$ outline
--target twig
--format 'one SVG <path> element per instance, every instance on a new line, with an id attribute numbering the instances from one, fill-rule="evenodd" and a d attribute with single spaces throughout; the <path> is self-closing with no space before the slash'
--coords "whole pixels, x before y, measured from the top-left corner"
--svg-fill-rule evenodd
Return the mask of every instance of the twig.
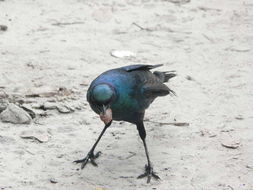
<path id="1" fill-rule="evenodd" d="M 70 22 L 60 23 L 62 22 L 53 23 L 52 25 L 56 26 L 69 25 L 80 24 L 84 24 L 84 22 L 78 21 L 74 22 Z"/>
<path id="2" fill-rule="evenodd" d="M 212 39 L 206 35 L 204 34 L 202 34 L 203 36 L 204 37 L 211 42 L 214 43 L 213 39 Z"/>
<path id="3" fill-rule="evenodd" d="M 132 152 L 128 152 L 132 155 L 127 156 L 125 159 L 128 159 L 136 155 L 136 153 Z"/>
<path id="4" fill-rule="evenodd" d="M 149 28 L 145 28 L 134 22 L 132 24 L 136 26 L 142 30 L 151 31 L 153 31 Z"/>
<path id="5" fill-rule="evenodd" d="M 239 52 L 248 52 L 251 50 L 249 49 L 238 49 L 231 47 L 225 48 L 226 51 Z"/>
<path id="6" fill-rule="evenodd" d="M 152 123 L 156 123 L 160 125 L 167 125 L 182 126 L 189 126 L 190 124 L 186 122 L 159 122 L 147 120 L 145 120 Z"/>
<path id="7" fill-rule="evenodd" d="M 134 176 L 118 176 L 121 178 L 134 178 Z"/>
<path id="8" fill-rule="evenodd" d="M 24 149 L 26 152 L 32 155 L 36 155 L 35 154 L 31 152 L 26 149 Z"/>
<path id="9" fill-rule="evenodd" d="M 222 9 L 218 9 L 207 7 L 203 7 L 201 6 L 197 8 L 201 9 L 199 10 L 206 11 L 215 11 L 220 12 L 221 10 Z"/>

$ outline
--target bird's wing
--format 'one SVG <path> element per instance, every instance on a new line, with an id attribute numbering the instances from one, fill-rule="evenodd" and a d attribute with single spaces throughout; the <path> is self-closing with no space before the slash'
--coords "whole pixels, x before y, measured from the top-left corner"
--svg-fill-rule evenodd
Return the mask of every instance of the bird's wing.
<path id="1" fill-rule="evenodd" d="M 157 77 L 157 76 L 150 72 L 138 72 L 138 84 L 141 84 L 142 91 L 143 95 L 149 98 L 154 98 L 159 96 L 163 96 L 167 95 L 171 93 L 174 94 L 174 93 L 169 87 L 165 85 L 161 79 Z"/>
<path id="2" fill-rule="evenodd" d="M 144 95 L 147 97 L 151 97 L 164 96 L 170 94 L 170 93 L 175 94 L 172 90 L 162 83 L 158 83 L 156 84 L 148 84 L 144 85 L 143 90 Z"/>
<path id="3" fill-rule="evenodd" d="M 120 68 L 128 72 L 129 72 L 137 70 L 148 70 L 156 68 L 161 66 L 164 64 L 150 65 L 146 65 L 139 64 L 135 65 L 131 65 L 123 67 Z"/>

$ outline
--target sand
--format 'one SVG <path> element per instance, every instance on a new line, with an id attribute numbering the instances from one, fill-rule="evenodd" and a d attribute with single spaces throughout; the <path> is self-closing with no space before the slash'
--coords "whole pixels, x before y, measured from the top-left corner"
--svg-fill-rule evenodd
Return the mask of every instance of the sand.
<path id="1" fill-rule="evenodd" d="M 73 107 L 74 112 L 64 114 L 54 110 L 47 110 L 43 117 L 36 117 L 31 124 L 14 124 L 0 122 L 0 189 L 9 190 L 37 189 L 42 190 L 56 189 L 67 190 L 73 189 L 99 190 L 145 190 L 149 189 L 166 190 L 253 190 L 253 68 L 253 3 L 249 0 L 217 0 L 189 1 L 143 0 L 96 1 L 86 0 L 0 0 L 0 24 L 8 27 L 7 31 L 0 31 L 0 92 L 8 95 L 12 102 L 25 102 L 26 106 L 33 106 L 47 102 L 59 103 Z M 148 185 L 145 179 L 135 179 L 139 174 L 143 173 L 146 160 L 143 146 L 135 126 L 124 122 L 114 122 L 98 145 L 97 150 L 103 153 L 97 161 L 99 167 L 94 167 L 90 164 L 83 170 L 71 161 L 84 157 L 98 136 L 103 127 L 102 123 L 86 102 L 86 93 L 89 83 L 102 72 L 109 69 L 137 63 L 150 64 L 165 64 L 159 70 L 167 71 L 176 70 L 179 75 L 167 84 L 176 92 L 178 96 L 167 96 L 156 100 L 146 112 L 145 121 L 147 140 L 154 169 L 162 179 L 159 181 L 152 180 Z M 19 136 L 25 131 L 39 131 L 48 136 L 50 140 L 41 143 L 34 139 L 24 139 Z M 110 55 L 113 50 L 127 50 L 137 56 L 117 58 Z M 189 122 L 189 126 L 168 125 L 172 122 Z M 60 88 L 67 91 L 60 95 L 50 94 Z M 35 93 L 44 95 L 41 97 L 25 97 Z"/>

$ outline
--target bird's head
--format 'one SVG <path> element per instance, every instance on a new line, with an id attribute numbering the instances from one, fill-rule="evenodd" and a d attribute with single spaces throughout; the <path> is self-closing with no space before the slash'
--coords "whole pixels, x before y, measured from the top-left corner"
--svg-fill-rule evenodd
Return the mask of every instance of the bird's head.
<path id="1" fill-rule="evenodd" d="M 114 88 L 107 84 L 103 83 L 104 84 L 99 84 L 95 86 L 91 89 L 91 97 L 90 97 L 95 110 L 100 115 L 100 119 L 106 124 L 107 124 L 112 121 L 112 111 L 110 107 L 112 103 L 116 96 L 116 94 Z"/>

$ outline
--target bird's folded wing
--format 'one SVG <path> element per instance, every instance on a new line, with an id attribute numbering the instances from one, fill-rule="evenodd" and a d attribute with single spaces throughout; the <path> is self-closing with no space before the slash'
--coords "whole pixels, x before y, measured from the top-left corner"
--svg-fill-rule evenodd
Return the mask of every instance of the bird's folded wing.
<path id="1" fill-rule="evenodd" d="M 165 85 L 161 83 L 156 83 L 158 84 L 147 84 L 144 86 L 143 87 L 143 94 L 147 97 L 151 97 L 164 96 L 170 94 L 168 93 L 173 93 L 174 95 L 174 92 Z"/>
<path id="2" fill-rule="evenodd" d="M 131 65 L 123 67 L 120 68 L 128 72 L 129 72 L 137 70 L 148 70 L 156 68 L 161 66 L 164 64 L 150 65 L 146 65 L 139 64 L 135 65 Z"/>

